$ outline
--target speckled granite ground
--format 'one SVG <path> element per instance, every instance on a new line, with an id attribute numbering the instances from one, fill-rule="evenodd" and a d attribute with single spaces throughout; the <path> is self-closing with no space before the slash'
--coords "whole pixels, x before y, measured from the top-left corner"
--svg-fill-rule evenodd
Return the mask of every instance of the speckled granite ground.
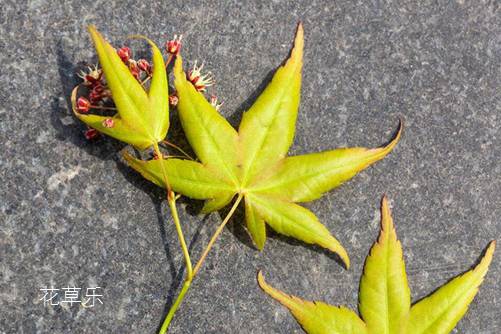
<path id="1" fill-rule="evenodd" d="M 45 1 L 4 1 L 0 7 L 0 136 L 2 147 L 0 158 L 0 333 L 154 333 L 166 309 L 166 300 L 178 290 L 183 266 L 172 224 L 163 222 L 169 214 L 161 192 L 121 163 L 117 153 L 123 146 L 109 139 L 89 144 L 82 136 L 83 126 L 73 118 L 68 107 L 68 95 L 75 82 L 76 64 L 95 57 L 85 27 L 94 22 L 113 42 L 120 43 L 127 34 L 142 33 L 161 43 L 176 33 L 185 33 L 185 59 L 203 59 L 219 81 L 214 92 L 224 100 L 223 113 L 236 123 L 270 73 L 287 56 L 297 21 L 302 19 L 307 33 L 302 100 L 293 154 L 350 145 L 378 146 L 388 140 L 402 117 L 407 125 L 402 140 L 391 155 L 340 188 L 308 205 L 343 243 L 352 258 L 352 269 L 347 271 L 324 253 L 284 238 L 272 237 L 261 255 L 252 248 L 238 217 L 224 232 L 172 325 L 172 333 L 302 333 L 299 327 L 286 310 L 264 295 L 255 282 L 256 269 L 264 269 L 269 282 L 293 294 L 356 307 L 358 285 L 365 256 L 377 235 L 379 199 L 384 192 L 391 197 L 397 229 L 403 244 L 414 301 L 474 264 L 489 240 L 501 237 L 501 191 L 501 119 L 501 11 L 497 1 L 406 1 L 390 4 L 380 1 L 227 1 L 133 1 L 68 1 L 63 4 Z M 497 253 L 490 271 L 466 317 L 459 324 L 454 333 L 499 333 L 501 326 L 500 257 Z M 43 307 L 40 287 L 103 287 L 103 304 L 86 310 L 80 307 Z M 180 208 L 193 253 L 198 255 L 220 219 L 218 213 L 205 217 L 197 215 L 198 203 L 184 201 Z"/>

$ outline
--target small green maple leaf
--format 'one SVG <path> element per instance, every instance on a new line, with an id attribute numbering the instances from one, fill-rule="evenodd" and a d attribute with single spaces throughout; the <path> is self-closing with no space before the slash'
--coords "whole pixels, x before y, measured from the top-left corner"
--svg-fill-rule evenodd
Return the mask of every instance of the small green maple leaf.
<path id="1" fill-rule="evenodd" d="M 75 116 L 91 127 L 103 133 L 140 149 L 145 149 L 156 144 L 164 139 L 169 127 L 169 121 L 168 82 L 163 57 L 157 46 L 150 40 L 142 36 L 133 36 L 131 37 L 145 39 L 150 45 L 152 50 L 153 70 L 151 83 L 148 93 L 131 73 L 129 69 L 120 58 L 115 50 L 91 24 L 88 29 L 95 46 L 108 86 L 112 94 L 112 98 L 118 112 L 112 118 L 93 114 L 83 114 L 78 112 L 76 107 L 77 87 L 73 91 L 71 99 Z M 106 122 L 111 119 L 110 123 Z"/>
<path id="2" fill-rule="evenodd" d="M 337 307 L 317 301 L 312 302 L 288 295 L 272 287 L 265 282 L 260 271 L 258 275 L 258 282 L 264 291 L 288 308 L 307 333 L 312 334 L 362 334 L 366 333 L 389 334 L 447 334 L 453 329 L 466 312 L 485 276 L 492 259 L 496 244 L 495 240 L 489 244 L 484 256 L 475 268 L 457 277 L 411 307 L 410 302 L 410 292 L 407 280 L 401 244 L 397 237 L 386 198 L 383 198 L 381 213 L 381 230 L 379 238 L 372 248 L 366 260 L 364 271 L 360 284 L 359 307 L 361 318 L 354 312 L 344 307 Z"/>
<path id="3" fill-rule="evenodd" d="M 344 148 L 318 153 L 287 157 L 287 153 L 293 141 L 300 98 L 301 75 L 303 48 L 303 27 L 299 25 L 295 40 L 295 45 L 287 62 L 275 72 L 271 82 L 243 116 L 238 132 L 218 112 L 193 86 L 187 79 L 182 67 L 182 59 L 178 55 L 175 65 L 175 85 L 179 99 L 178 110 L 183 129 L 200 162 L 175 159 L 169 159 L 164 162 L 173 190 L 194 199 L 208 200 L 203 209 L 204 213 L 214 211 L 226 206 L 238 193 L 238 200 L 244 199 L 247 228 L 257 248 L 263 249 L 266 238 L 265 222 L 278 233 L 323 247 L 337 253 L 349 268 L 349 259 L 345 250 L 311 211 L 294 203 L 311 201 L 320 197 L 326 192 L 336 187 L 370 165 L 386 156 L 394 147 L 400 138 L 401 127 L 395 137 L 387 146 L 373 149 L 361 148 Z M 125 160 L 145 178 L 163 187 L 162 168 L 158 160 L 142 161 L 125 154 Z"/>

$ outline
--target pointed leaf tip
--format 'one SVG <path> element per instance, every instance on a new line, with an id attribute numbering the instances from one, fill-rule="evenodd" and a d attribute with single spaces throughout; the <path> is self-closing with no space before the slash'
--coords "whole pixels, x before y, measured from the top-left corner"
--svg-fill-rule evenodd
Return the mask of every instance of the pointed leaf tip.
<path id="1" fill-rule="evenodd" d="M 389 202 L 387 196 L 383 195 L 381 202 L 381 227 L 382 231 L 384 231 L 393 230 L 394 228 L 391 210 L 389 206 Z"/>
<path id="2" fill-rule="evenodd" d="M 261 270 L 259 269 L 257 277 L 258 283 L 262 290 L 276 300 L 289 309 L 293 312 L 298 310 L 297 302 L 301 300 L 289 295 L 288 295 L 281 291 L 276 289 L 270 285 L 266 283 Z"/>
<path id="3" fill-rule="evenodd" d="M 495 251 L 496 245 L 496 240 L 492 240 L 488 245 L 484 255 L 482 259 L 475 269 L 476 269 L 482 266 L 484 267 L 488 267 L 490 264 L 492 260 L 494 251 Z"/>
<path id="4" fill-rule="evenodd" d="M 297 29 L 295 38 L 294 43 L 294 51 L 296 51 L 302 55 L 304 47 L 304 31 L 303 26 L 301 22 L 299 22 Z"/>
<path id="5" fill-rule="evenodd" d="M 257 277 L 258 283 L 263 290 L 264 290 L 263 285 L 266 285 L 266 283 L 263 276 L 262 271 L 263 270 L 258 270 Z"/>
<path id="6" fill-rule="evenodd" d="M 391 216 L 387 195 L 381 199 L 381 235 L 372 248 L 364 266 L 364 272 L 360 284 L 359 308 L 362 320 L 354 312 L 342 307 L 336 307 L 317 301 L 310 302 L 285 293 L 267 284 L 260 270 L 257 276 L 258 284 L 266 293 L 289 309 L 306 333 L 313 334 L 342 333 L 346 334 L 377 333 L 442 334 L 450 333 L 465 313 L 478 291 L 491 264 L 497 241 L 492 240 L 487 246 L 481 259 L 474 268 L 453 279 L 411 307 L 410 302 L 410 291 L 408 286 L 400 241 L 397 238 Z"/>
<path id="7" fill-rule="evenodd" d="M 176 57 L 174 67 L 174 71 L 176 79 L 184 77 L 183 64 L 182 58 L 180 54 L 179 53 Z"/>
<path id="8" fill-rule="evenodd" d="M 368 333 L 367 327 L 359 317 L 352 311 L 344 307 L 333 306 L 320 301 L 308 301 L 292 295 L 288 295 L 281 291 L 274 288 L 266 283 L 262 275 L 261 271 L 258 272 L 258 282 L 263 291 L 289 309 L 289 310 L 307 334 L 332 334 L 336 333 L 351 334 L 364 334 Z"/>
<path id="9" fill-rule="evenodd" d="M 397 132 L 394 137 L 390 142 L 389 144 L 384 147 L 384 151 L 388 153 L 394 148 L 399 141 L 401 137 L 402 131 L 403 133 L 404 123 L 402 119 L 400 119 L 399 122 L 399 124 Z"/>
<path id="10" fill-rule="evenodd" d="M 495 241 L 491 241 L 488 246 L 480 262 L 472 269 L 454 278 L 427 297 L 412 306 L 410 313 L 408 326 L 408 333 L 424 334 L 431 333 L 450 333 L 467 311 L 470 304 L 478 292 L 479 288 L 482 283 L 491 263 L 496 243 Z"/>
<path id="11" fill-rule="evenodd" d="M 265 280 L 261 270 L 259 270 L 257 276 L 258 283 L 262 290 L 273 298 L 286 306 L 288 305 L 284 304 L 285 300 L 286 301 L 288 296 L 287 296 L 283 293 L 280 291 L 267 284 Z"/>

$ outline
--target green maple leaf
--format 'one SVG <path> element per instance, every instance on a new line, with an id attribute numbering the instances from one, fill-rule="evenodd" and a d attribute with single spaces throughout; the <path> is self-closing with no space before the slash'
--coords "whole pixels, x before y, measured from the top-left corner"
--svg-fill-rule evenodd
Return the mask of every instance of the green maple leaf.
<path id="1" fill-rule="evenodd" d="M 187 80 L 183 70 L 181 56 L 177 57 L 175 67 L 175 86 L 179 97 L 178 110 L 183 129 L 200 162 L 175 159 L 163 161 L 174 191 L 195 199 L 208 200 L 203 209 L 204 213 L 214 211 L 226 206 L 238 193 L 238 200 L 244 199 L 247 228 L 257 248 L 263 249 L 266 238 L 266 223 L 277 232 L 336 252 L 349 268 L 349 259 L 345 250 L 311 211 L 294 203 L 312 201 L 352 177 L 358 172 L 387 155 L 400 139 L 401 127 L 393 140 L 385 147 L 370 149 L 358 147 L 354 148 L 344 148 L 318 153 L 287 157 L 287 153 L 293 141 L 300 98 L 301 75 L 303 48 L 303 30 L 300 24 L 295 40 L 295 45 L 287 62 L 277 70 L 271 82 L 248 111 L 244 113 L 238 132 L 216 110 Z M 159 161 L 140 161 L 126 153 L 125 157 L 129 164 L 147 179 L 163 187 L 162 168 Z"/>
<path id="2" fill-rule="evenodd" d="M 408 286 L 401 244 L 397 238 L 386 198 L 383 198 L 382 205 L 381 231 L 378 239 L 366 260 L 364 271 L 360 284 L 359 307 L 361 318 L 351 310 L 326 304 L 318 301 L 312 302 L 288 295 L 272 287 L 265 282 L 261 273 L 258 274 L 258 282 L 264 291 L 288 308 L 307 333 L 312 334 L 361 334 L 366 333 L 389 334 L 449 334 L 467 310 L 486 274 L 492 259 L 496 243 L 493 241 L 489 244 L 484 256 L 475 268 L 457 277 L 411 307 L 410 302 L 410 291 Z"/>
<path id="3" fill-rule="evenodd" d="M 105 40 L 92 24 L 88 29 L 95 46 L 108 86 L 112 94 L 113 101 L 117 109 L 118 113 L 112 117 L 113 123 L 112 127 L 105 126 L 105 121 L 111 117 L 89 114 L 78 113 L 76 106 L 77 88 L 72 92 L 72 103 L 75 116 L 91 127 L 103 133 L 140 149 L 145 149 L 163 140 L 169 128 L 169 119 L 168 84 L 163 56 L 157 46 L 150 40 L 142 36 L 132 36 L 136 38 L 145 39 L 150 45 L 152 50 L 153 70 L 151 83 L 148 93 L 134 77 L 128 68 L 117 54 L 116 50 Z"/>

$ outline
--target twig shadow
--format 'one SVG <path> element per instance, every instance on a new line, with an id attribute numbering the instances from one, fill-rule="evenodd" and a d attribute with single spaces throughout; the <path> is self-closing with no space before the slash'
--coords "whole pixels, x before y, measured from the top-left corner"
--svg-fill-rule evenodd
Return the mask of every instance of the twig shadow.
<path id="1" fill-rule="evenodd" d="M 187 268 L 183 265 L 180 270 L 176 272 L 176 269 L 173 263 L 171 262 L 170 270 L 172 274 L 171 276 L 172 278 L 171 283 L 168 289 L 167 299 L 164 305 L 163 314 L 161 318 L 157 328 L 157 333 L 163 325 L 164 320 L 172 306 L 177 296 L 178 291 L 184 281 L 183 279 Z M 201 232 L 205 224 L 209 217 L 210 216 L 206 215 L 199 224 L 188 246 L 188 250 L 190 254 L 193 254 L 193 250 L 201 234 Z M 162 241 L 164 242 L 164 246 L 168 249 L 167 245 L 168 241 L 166 237 L 165 228 L 161 222 L 162 216 L 161 210 L 160 209 L 159 220 L 161 227 Z"/>
<path id="2" fill-rule="evenodd" d="M 233 126 L 238 129 L 238 124 L 239 124 L 243 114 L 248 110 L 270 82 L 276 70 L 274 69 L 269 71 L 262 81 L 250 95 L 247 99 L 238 106 L 236 110 L 227 117 L 228 122 Z"/>
<path id="3" fill-rule="evenodd" d="M 346 269 L 346 267 L 339 255 L 327 249 L 321 247 L 317 245 L 309 244 L 303 242 L 299 240 L 279 234 L 269 228 L 267 228 L 268 237 L 286 243 L 295 247 L 300 247 L 305 249 L 309 251 L 313 251 L 323 255 L 334 261 L 341 266 Z"/>

